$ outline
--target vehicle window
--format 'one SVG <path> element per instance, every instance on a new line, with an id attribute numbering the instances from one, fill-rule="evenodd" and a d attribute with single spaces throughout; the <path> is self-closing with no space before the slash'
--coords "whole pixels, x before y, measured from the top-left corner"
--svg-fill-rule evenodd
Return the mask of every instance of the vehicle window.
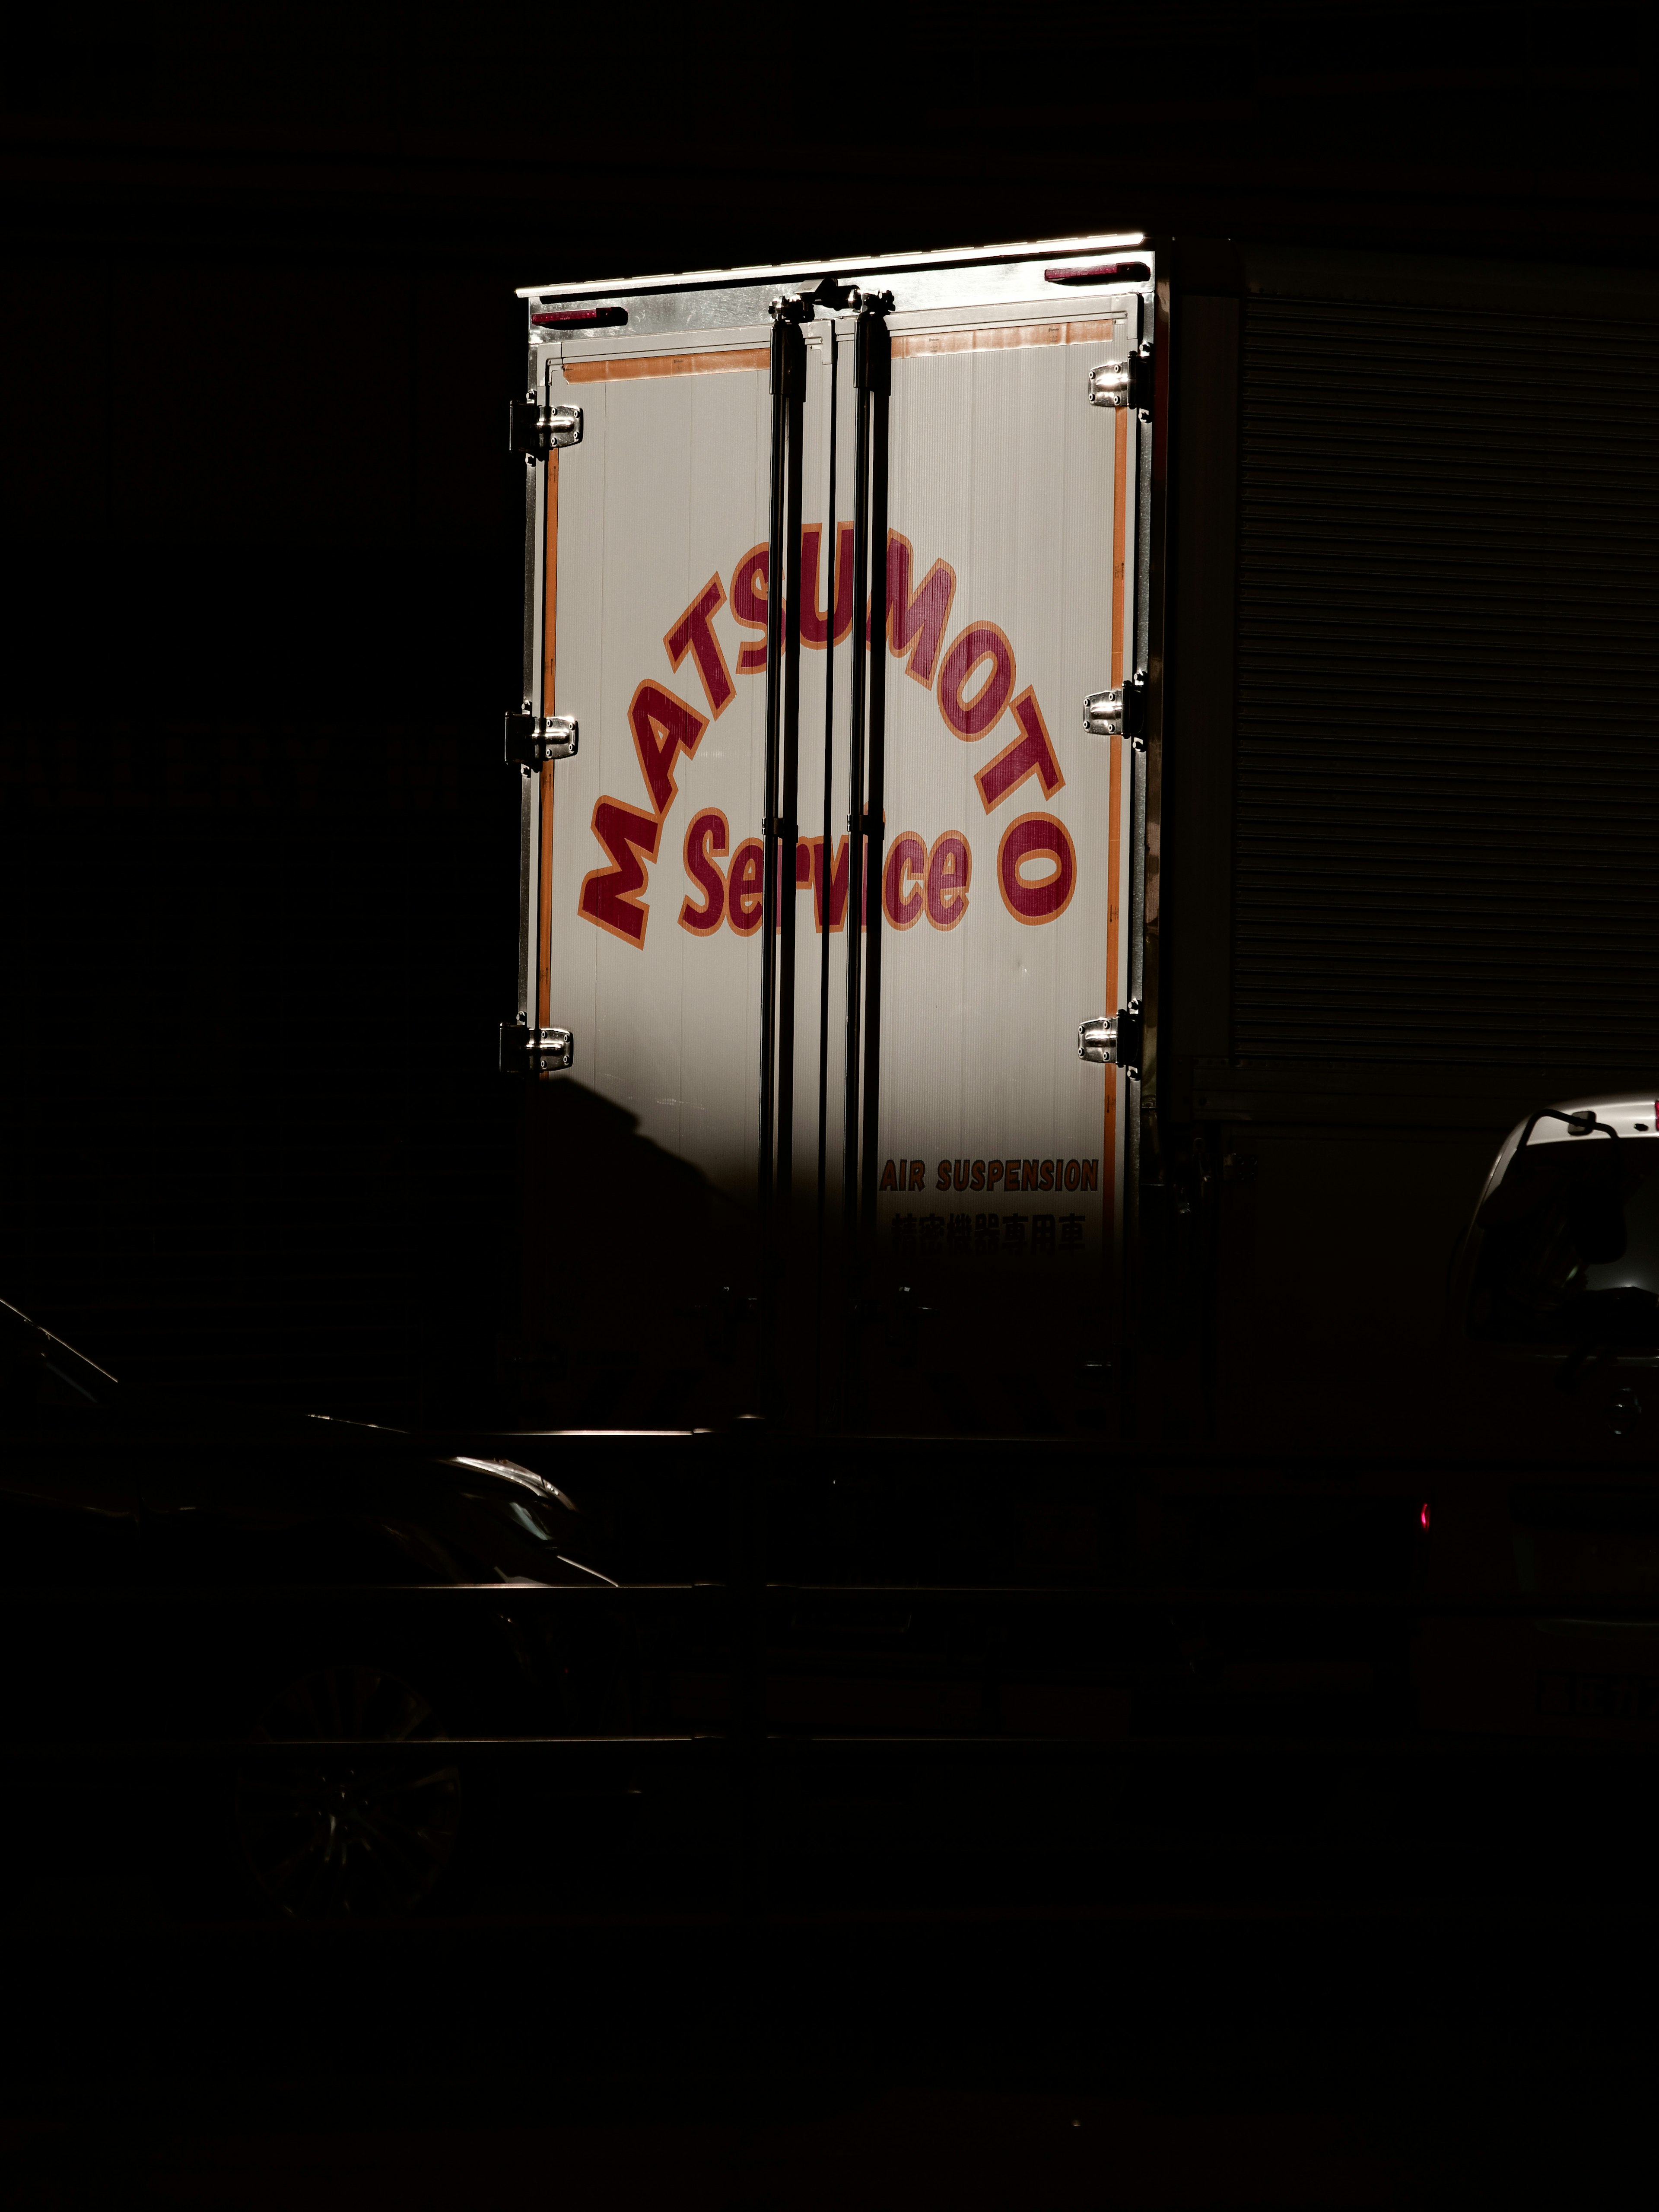
<path id="1" fill-rule="evenodd" d="M 509 1503 L 508 1512 L 513 1518 L 538 1541 L 544 1543 L 551 1540 L 548 1531 L 535 1515 L 523 1503 L 514 1500 Z"/>
<path id="2" fill-rule="evenodd" d="M 1659 1346 L 1659 1137 L 1613 1139 L 1592 1133 L 1528 1146 L 1516 1154 L 1500 1187 L 1483 1204 L 1477 1221 L 1483 1240 L 1467 1314 L 1470 1335 L 1492 1340 L 1571 1346 L 1599 1342 L 1639 1346 Z"/>

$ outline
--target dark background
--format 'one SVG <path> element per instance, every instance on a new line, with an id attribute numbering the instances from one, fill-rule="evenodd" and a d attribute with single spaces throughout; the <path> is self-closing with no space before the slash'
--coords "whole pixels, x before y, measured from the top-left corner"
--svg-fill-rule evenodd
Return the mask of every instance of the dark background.
<path id="1" fill-rule="evenodd" d="M 1226 238 L 1649 267 L 1659 255 L 1654 12 L 1638 7 L 1456 6 L 994 8 L 884 9 L 855 46 L 854 18 L 796 11 L 782 25 L 514 6 L 105 6 L 10 15 L 0 68 L 4 222 L 4 694 L 0 699 L 0 1291 L 125 1374 L 398 1419 L 496 1412 L 516 1332 L 518 1097 L 495 1073 L 495 1024 L 512 1006 L 517 787 L 499 760 L 499 713 L 518 697 L 520 465 L 503 453 L 502 404 L 521 379 L 520 283 L 1131 228 L 1175 238 L 1176 279 Z"/>

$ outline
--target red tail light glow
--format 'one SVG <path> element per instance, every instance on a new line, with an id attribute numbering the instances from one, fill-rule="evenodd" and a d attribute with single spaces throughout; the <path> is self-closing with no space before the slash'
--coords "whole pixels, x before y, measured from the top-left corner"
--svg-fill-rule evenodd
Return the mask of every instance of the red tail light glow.
<path id="1" fill-rule="evenodd" d="M 627 324 L 627 310 L 621 306 L 611 305 L 589 307 L 556 308 L 532 313 L 530 319 L 532 325 L 538 327 L 580 328 L 609 327 Z"/>
<path id="2" fill-rule="evenodd" d="M 1148 264 L 1135 260 L 1095 264 L 1060 266 L 1045 269 L 1044 281 L 1052 283 L 1079 283 L 1115 280 L 1135 283 L 1149 281 L 1152 273 Z"/>
<path id="3" fill-rule="evenodd" d="M 1419 1516 L 1420 1526 L 1425 1532 L 1429 1529 L 1431 1523 L 1431 1514 L 1429 1503 L 1425 1501 L 1421 1504 Z"/>

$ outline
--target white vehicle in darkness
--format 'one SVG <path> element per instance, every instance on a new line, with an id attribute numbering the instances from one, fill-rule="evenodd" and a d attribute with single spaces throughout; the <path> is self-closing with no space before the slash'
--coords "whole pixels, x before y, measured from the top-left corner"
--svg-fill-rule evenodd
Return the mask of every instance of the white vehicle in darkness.
<path id="1" fill-rule="evenodd" d="M 1487 1612 L 1428 1620 L 1419 1643 L 1424 1719 L 1431 1726 L 1568 1735 L 1650 1735 L 1659 1721 L 1659 1111 L 1652 1097 L 1601 1096 L 1541 1108 L 1510 1132 L 1493 1162 L 1452 1273 L 1451 1430 L 1464 1449 L 1433 1486 L 1431 1589 L 1445 1599 L 1468 1598 Z"/>
<path id="2" fill-rule="evenodd" d="M 1482 1417 L 1491 1418 L 1492 1392 L 1479 1388 L 1478 1377 L 1502 1376 L 1510 1413 L 1525 1412 L 1529 1442 L 1630 1448 L 1644 1457 L 1644 1424 L 1654 1433 L 1653 1376 L 1659 1347 L 1659 1111 L 1652 1097 L 1598 1097 L 1540 1109 L 1511 1131 L 1493 1162 L 1459 1258 L 1455 1304 Z M 1540 1384 L 1562 1410 L 1548 1419 L 1539 1411 Z"/>

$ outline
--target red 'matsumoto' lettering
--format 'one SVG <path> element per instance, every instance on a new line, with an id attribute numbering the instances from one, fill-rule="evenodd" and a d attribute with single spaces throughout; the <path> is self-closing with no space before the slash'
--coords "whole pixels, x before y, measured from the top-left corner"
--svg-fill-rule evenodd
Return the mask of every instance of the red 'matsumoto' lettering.
<path id="1" fill-rule="evenodd" d="M 661 828 L 660 816 L 649 815 L 611 798 L 601 797 L 593 807 L 592 832 L 611 858 L 611 866 L 591 871 L 584 878 L 579 896 L 579 912 L 596 925 L 637 950 L 644 945 L 649 908 L 639 897 L 648 882 L 641 854 L 654 863 Z"/>
<path id="2" fill-rule="evenodd" d="M 1029 686 L 1012 703 L 1012 710 L 1022 733 L 975 776 L 983 805 L 988 813 L 1033 775 L 1040 777 L 1043 796 L 1048 798 L 1065 783 L 1033 690 Z"/>
<path id="3" fill-rule="evenodd" d="M 659 685 L 647 679 L 637 687 L 629 710 L 629 718 L 647 787 L 657 816 L 665 815 L 676 793 L 675 760 L 680 750 L 693 756 L 708 722 L 688 705 Z"/>
<path id="4" fill-rule="evenodd" d="M 703 893 L 703 904 L 695 908 L 688 898 L 684 901 L 678 919 L 681 927 L 696 934 L 709 935 L 719 930 L 726 916 L 726 878 L 715 860 L 709 858 L 709 851 L 724 855 L 728 850 L 729 827 L 726 817 L 720 810 L 708 809 L 696 814 L 689 826 L 684 838 L 684 855 L 686 875 Z"/>
<path id="5" fill-rule="evenodd" d="M 800 641 L 804 647 L 823 650 L 829 629 L 829 612 L 818 610 L 820 556 L 823 526 L 816 524 L 803 527 L 802 544 Z M 849 523 L 838 524 L 835 586 L 834 641 L 838 643 L 850 633 L 853 619 L 854 581 L 853 573 L 854 526 Z"/>
<path id="6" fill-rule="evenodd" d="M 896 656 L 908 652 L 905 672 L 926 686 L 932 685 L 939 647 L 953 602 L 957 580 L 953 568 L 937 558 L 913 593 L 910 586 L 915 556 L 909 539 L 890 531 L 887 552 L 888 631 L 890 650 Z"/>
<path id="7" fill-rule="evenodd" d="M 731 607 L 733 618 L 743 627 L 759 629 L 763 635 L 758 641 L 745 641 L 740 646 L 737 673 L 754 673 L 765 669 L 767 650 L 764 633 L 768 623 L 768 591 L 770 548 L 763 542 L 750 549 L 733 569 L 731 590 Z"/>
<path id="8" fill-rule="evenodd" d="M 967 742 L 987 735 L 1005 711 L 1015 685 L 1015 661 L 1012 644 L 998 624 L 978 621 L 967 626 L 949 647 L 939 672 L 937 692 L 940 713 L 951 732 Z M 982 661 L 992 663 L 988 676 L 971 698 L 965 696 L 969 683 Z"/>
<path id="9" fill-rule="evenodd" d="M 1034 926 L 1051 921 L 1065 911 L 1076 887 L 1077 872 L 1074 849 L 1065 827 L 1053 817 L 1034 812 L 1017 818 L 1005 832 L 997 855 L 999 887 L 1005 906 L 1018 922 Z M 1027 860 L 1052 860 L 1052 871 L 1035 883 L 1021 876 L 1020 868 Z"/>
<path id="10" fill-rule="evenodd" d="M 725 602 L 726 595 L 716 572 L 665 635 L 664 643 L 672 668 L 678 671 L 689 649 L 692 653 L 713 717 L 717 720 L 735 695 L 735 688 L 719 640 L 711 626 L 711 617 Z"/>

